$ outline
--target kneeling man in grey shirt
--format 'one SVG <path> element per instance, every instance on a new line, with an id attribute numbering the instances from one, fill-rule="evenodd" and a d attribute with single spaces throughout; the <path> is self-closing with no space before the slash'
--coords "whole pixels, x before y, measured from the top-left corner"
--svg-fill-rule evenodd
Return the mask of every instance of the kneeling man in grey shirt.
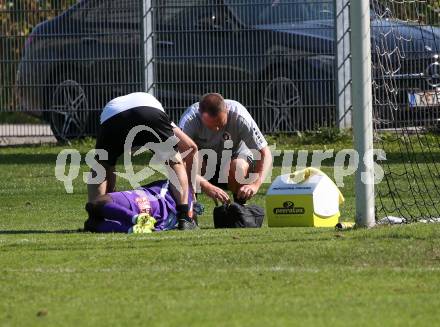
<path id="1" fill-rule="evenodd" d="M 198 147 L 201 158 L 201 171 L 197 178 L 202 191 L 215 200 L 225 203 L 230 201 L 229 196 L 224 190 L 228 189 L 233 193 L 235 201 L 243 204 L 257 193 L 272 165 L 272 156 L 266 141 L 259 128 L 245 107 L 235 100 L 225 100 L 219 93 L 210 93 L 203 96 L 199 102 L 192 105 L 184 113 L 179 123 L 179 127 L 195 142 Z"/>

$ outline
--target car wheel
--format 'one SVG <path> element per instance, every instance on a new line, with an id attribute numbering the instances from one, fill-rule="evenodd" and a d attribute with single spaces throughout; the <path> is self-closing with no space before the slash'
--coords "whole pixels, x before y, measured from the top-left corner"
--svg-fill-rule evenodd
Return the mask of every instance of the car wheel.
<path id="1" fill-rule="evenodd" d="M 57 140 L 62 141 L 67 141 L 82 137 L 84 134 L 88 119 L 88 99 L 83 87 L 80 84 L 73 80 L 65 80 L 58 84 L 53 94 L 50 109 L 50 117 L 49 119 L 52 130 Z"/>
<path id="2" fill-rule="evenodd" d="M 263 88 L 263 97 L 262 101 L 263 107 L 266 112 L 266 118 L 264 119 L 266 132 L 287 132 L 301 130 L 303 121 L 302 112 L 303 96 L 299 85 L 291 78 L 280 76 L 278 76 L 271 79 Z"/>

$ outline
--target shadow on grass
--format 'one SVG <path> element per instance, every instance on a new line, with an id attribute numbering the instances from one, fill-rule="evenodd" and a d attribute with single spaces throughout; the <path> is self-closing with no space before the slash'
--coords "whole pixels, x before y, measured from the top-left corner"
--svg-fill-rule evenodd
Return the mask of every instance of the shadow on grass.
<path id="1" fill-rule="evenodd" d="M 59 153 L 8 153 L 6 154 L 0 154 L 0 165 L 12 165 L 10 164 L 19 165 L 41 164 L 50 165 L 55 165 Z M 144 156 L 140 155 L 132 158 L 132 163 L 135 165 L 143 165 L 150 160 L 152 155 L 150 153 L 146 153 Z M 123 166 L 124 160 L 122 155 L 118 160 L 117 164 Z M 85 152 L 80 152 L 82 160 L 81 163 L 84 164 Z M 67 145 L 65 149 L 70 149 Z"/>
<path id="2" fill-rule="evenodd" d="M 19 165 L 38 164 L 55 165 L 58 154 L 56 153 L 46 153 L 42 154 L 28 153 L 9 153 L 0 155 L 0 165 L 8 165 L 15 164 Z M 440 161 L 440 152 L 419 152 L 421 151 L 408 154 L 403 152 L 388 152 L 386 161 L 379 161 L 379 164 L 398 164 L 405 163 L 409 161 L 416 162 L 421 164 L 430 163 L 436 163 Z M 132 161 L 134 165 L 144 165 L 145 162 L 149 162 L 151 154 L 148 153 L 144 156 L 133 157 Z M 335 157 L 323 160 L 321 164 L 324 167 L 333 167 L 335 158 Z M 283 162 L 283 156 L 278 156 L 274 158 L 274 167 L 281 167 Z M 309 152 L 307 159 L 307 166 L 310 166 L 313 157 L 312 152 Z M 297 164 L 297 155 L 296 151 L 289 164 Z M 118 161 L 117 165 L 123 165 L 123 158 L 121 157 Z M 80 151 L 83 161 L 86 153 L 81 152 Z"/>
<path id="3" fill-rule="evenodd" d="M 0 230 L 0 235 L 9 235 L 30 234 L 69 234 L 84 233 L 84 230 L 80 229 L 76 229 L 72 230 L 56 230 L 52 231 L 44 230 Z"/>
<path id="4" fill-rule="evenodd" d="M 54 165 L 57 158 L 57 154 L 32 154 L 16 153 L 11 154 L 1 154 L 0 164 L 17 164 L 21 165 L 36 164 L 47 164 Z"/>

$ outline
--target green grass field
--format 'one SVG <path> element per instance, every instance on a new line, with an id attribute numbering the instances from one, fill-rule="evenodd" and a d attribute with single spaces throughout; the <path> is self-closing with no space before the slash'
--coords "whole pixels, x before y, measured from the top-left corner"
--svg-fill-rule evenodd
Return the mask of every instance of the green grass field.
<path id="1" fill-rule="evenodd" d="M 299 228 L 232 230 L 215 230 L 212 226 L 212 203 L 203 195 L 200 200 L 207 205 L 206 214 L 201 219 L 202 230 L 195 232 L 167 232 L 148 235 L 92 234 L 77 232 L 85 219 L 86 188 L 80 177 L 74 182 L 74 194 L 66 194 L 62 183 L 54 178 L 55 159 L 62 146 L 0 148 L 0 326 L 11 326 L 224 326 L 422 326 L 437 325 L 440 299 L 440 226 L 419 224 L 340 232 L 330 229 Z M 354 219 L 353 177 L 349 177 L 341 190 L 347 199 L 342 211 L 342 219 L 349 221 Z M 324 144 L 287 144 L 284 148 L 322 149 Z M 326 146 L 337 149 L 351 147 L 345 139 Z M 260 190 L 254 201 L 263 206 L 267 185 Z M 94 145 L 90 142 L 74 144 L 83 154 Z M 404 163 L 391 159 L 393 169 L 399 170 Z M 325 163 L 324 171 L 331 173 L 332 161 Z M 119 189 L 128 188 L 127 182 L 118 181 Z M 278 162 L 273 175 L 278 175 L 281 169 Z M 84 164 L 81 171 L 88 171 Z"/>

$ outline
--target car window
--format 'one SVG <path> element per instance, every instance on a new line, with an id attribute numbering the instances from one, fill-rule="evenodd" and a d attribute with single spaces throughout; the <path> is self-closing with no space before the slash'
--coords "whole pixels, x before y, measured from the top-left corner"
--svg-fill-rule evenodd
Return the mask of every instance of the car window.
<path id="1" fill-rule="evenodd" d="M 329 1 L 305 0 L 232 0 L 225 0 L 226 4 L 231 11 L 239 20 L 248 25 L 271 24 L 293 23 L 303 21 L 332 19 L 333 15 L 333 3 Z"/>
<path id="2" fill-rule="evenodd" d="M 193 19 L 193 29 L 210 30 L 225 30 L 234 28 L 235 24 L 233 17 L 226 7 L 221 5 L 222 6 L 218 6 L 206 7 L 199 11 L 197 16 Z"/>
<path id="3" fill-rule="evenodd" d="M 101 1 L 95 1 L 89 6 L 88 11 L 86 17 L 86 21 L 90 23 L 95 23 L 116 24 L 120 23 L 127 24 L 139 22 L 141 17 L 141 10 L 140 5 L 142 3 L 138 0 L 126 0 L 122 1 L 108 0 Z"/>
<path id="4" fill-rule="evenodd" d="M 185 1 L 179 0 L 156 0 L 153 5 L 155 12 L 156 24 L 158 28 L 167 30 L 172 29 L 187 30 L 191 28 L 199 18 L 201 12 L 207 8 L 209 0 L 189 0 Z"/>
<path id="5" fill-rule="evenodd" d="M 186 8 L 183 6 L 187 2 L 182 3 L 182 1 L 178 0 L 169 0 L 167 1 L 156 1 L 154 5 L 155 10 L 158 24 L 163 25 L 172 25 L 174 19 Z"/>

